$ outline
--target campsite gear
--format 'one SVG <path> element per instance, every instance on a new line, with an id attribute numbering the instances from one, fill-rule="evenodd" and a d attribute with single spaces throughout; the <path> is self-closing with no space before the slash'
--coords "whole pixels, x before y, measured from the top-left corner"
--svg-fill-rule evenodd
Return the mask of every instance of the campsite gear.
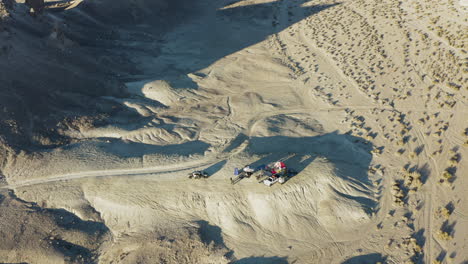
<path id="1" fill-rule="evenodd" d="M 247 166 L 243 168 L 243 173 L 246 175 L 243 177 L 249 177 L 256 171 L 253 169 L 249 167 L 251 166 Z"/>
<path id="2" fill-rule="evenodd" d="M 247 166 L 243 168 L 243 171 L 246 172 L 253 173 L 255 170 L 251 168 L 249 168 L 251 167 L 247 165 Z"/>
<path id="3" fill-rule="evenodd" d="M 251 168 L 247 165 L 242 168 L 240 172 L 238 168 L 235 168 L 234 171 L 234 178 L 230 178 L 231 182 L 231 184 L 234 184 L 238 182 L 244 178 L 248 178 L 255 173 L 255 170 Z"/>
<path id="4" fill-rule="evenodd" d="M 283 161 L 279 161 L 274 163 L 273 168 L 268 171 L 268 170 L 268 166 L 266 166 L 267 170 L 263 171 L 263 176 L 267 176 L 269 177 L 263 180 L 258 181 L 263 182 L 266 186 L 270 186 L 269 187 L 277 182 L 281 184 L 283 184 L 292 177 L 297 174 L 297 172 L 293 170 L 287 168 Z M 268 172 L 271 173 L 268 175 Z"/>

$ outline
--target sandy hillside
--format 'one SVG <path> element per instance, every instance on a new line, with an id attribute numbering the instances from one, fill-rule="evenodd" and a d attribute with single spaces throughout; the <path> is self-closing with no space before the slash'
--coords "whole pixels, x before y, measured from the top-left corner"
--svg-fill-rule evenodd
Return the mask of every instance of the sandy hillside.
<path id="1" fill-rule="evenodd" d="M 232 263 L 236 264 L 335 263 L 468 263 L 468 177 L 468 115 L 467 56 L 468 8 L 465 1 L 370 1 L 247 0 L 243 1 L 209 0 L 189 1 L 103 0 L 76 2 L 70 9 L 50 7 L 56 3 L 47 0 L 45 11 L 33 15 L 25 2 L 0 1 L 0 237 L 0 263 Z M 253 176 L 231 184 L 234 168 L 249 165 L 254 168 L 280 160 L 299 173 L 285 183 L 267 187 Z M 204 170 L 211 176 L 201 180 L 187 179 L 188 172 Z"/>

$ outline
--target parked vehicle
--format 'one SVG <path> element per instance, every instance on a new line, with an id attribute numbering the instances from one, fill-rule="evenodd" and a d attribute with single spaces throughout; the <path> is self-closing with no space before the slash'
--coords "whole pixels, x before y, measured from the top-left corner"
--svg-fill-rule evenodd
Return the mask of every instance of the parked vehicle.
<path id="1" fill-rule="evenodd" d="M 188 174 L 188 176 L 189 179 L 196 179 L 205 178 L 209 177 L 208 173 L 207 173 L 203 171 L 194 171 Z"/>

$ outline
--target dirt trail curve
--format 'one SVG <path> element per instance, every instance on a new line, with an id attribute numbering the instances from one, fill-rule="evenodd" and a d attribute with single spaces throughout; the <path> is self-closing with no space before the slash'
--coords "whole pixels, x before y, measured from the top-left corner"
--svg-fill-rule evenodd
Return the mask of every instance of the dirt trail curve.
<path id="1" fill-rule="evenodd" d="M 188 170 L 193 170 L 212 165 L 224 160 L 228 159 L 242 151 L 245 146 L 244 144 L 243 147 L 237 149 L 233 152 L 227 153 L 223 153 L 222 151 L 213 157 L 184 163 L 165 166 L 161 166 L 141 168 L 110 170 L 101 170 L 81 172 L 71 173 L 60 175 L 56 175 L 49 177 L 29 180 L 0 186 L 0 189 L 13 189 L 28 186 L 49 183 L 87 178 L 111 177 L 118 176 L 123 176 L 161 174 L 173 172 L 178 172 Z M 252 118 L 248 123 L 246 131 L 246 135 L 251 136 L 257 123 L 261 120 L 272 116 L 286 114 L 300 114 L 336 111 L 342 111 L 348 108 L 352 110 L 367 110 L 378 109 L 388 111 L 397 111 L 396 109 L 389 107 L 384 108 L 369 106 L 344 106 L 340 107 L 332 107 L 320 109 L 306 108 L 281 110 L 263 113 Z M 424 109 L 410 109 L 413 111 L 424 111 Z"/>
<path id="2" fill-rule="evenodd" d="M 13 189 L 27 186 L 64 181 L 74 180 L 86 178 L 93 178 L 106 177 L 144 175 L 159 174 L 173 172 L 177 172 L 187 170 L 196 169 L 214 164 L 227 158 L 227 154 L 226 157 L 217 157 L 213 159 L 200 160 L 184 163 L 186 164 L 178 164 L 166 166 L 161 166 L 145 168 L 129 169 L 107 170 L 101 170 L 71 173 L 44 178 L 34 179 L 1 186 L 0 189 Z"/>

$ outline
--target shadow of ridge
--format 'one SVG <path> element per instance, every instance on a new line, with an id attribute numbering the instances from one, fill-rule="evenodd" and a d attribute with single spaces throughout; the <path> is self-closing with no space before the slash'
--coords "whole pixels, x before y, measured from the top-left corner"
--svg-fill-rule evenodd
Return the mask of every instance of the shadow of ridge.
<path id="1" fill-rule="evenodd" d="M 282 1 L 278 1 L 228 8 L 218 2 L 214 1 L 212 8 L 216 10 L 216 15 L 217 19 L 210 29 L 210 34 L 206 34 L 206 26 L 202 23 L 196 20 L 192 23 L 184 23 L 192 25 L 186 27 L 187 33 L 182 30 L 183 34 L 187 40 L 190 40 L 188 45 L 178 45 L 179 38 L 169 39 L 166 45 L 171 52 L 166 54 L 162 53 L 161 57 L 167 62 L 165 66 L 158 66 L 157 71 L 154 71 L 154 77 L 165 80 L 171 83 L 179 81 L 181 75 L 196 72 L 206 68 L 222 58 L 256 44 L 266 39 L 270 36 L 280 32 L 308 17 L 339 4 L 340 3 L 309 6 L 301 6 L 309 0 L 300 0 L 294 2 L 298 11 L 294 14 L 288 11 L 288 18 L 280 22 L 278 17 L 282 15 L 280 5 Z M 195 82 L 191 87 L 199 87 Z M 197 50 L 192 53 L 186 50 Z M 187 78 L 184 81 L 193 82 Z"/>
<path id="2" fill-rule="evenodd" d="M 213 243 L 214 246 L 222 248 L 227 248 L 225 244 L 224 240 L 222 236 L 222 232 L 221 228 L 215 225 L 210 225 L 208 221 L 202 220 L 197 220 L 199 221 L 195 221 L 199 226 L 198 232 L 200 236 L 201 241 L 207 245 Z"/>
<path id="3" fill-rule="evenodd" d="M 344 264 L 375 264 L 376 262 L 380 262 L 384 263 L 386 261 L 386 257 L 383 256 L 379 253 L 374 253 L 370 254 L 352 257 L 349 259 L 341 263 Z"/>
<path id="4" fill-rule="evenodd" d="M 103 223 L 94 221 L 89 221 L 83 220 L 74 214 L 64 209 L 46 208 L 42 210 L 47 213 L 54 219 L 56 224 L 60 227 L 66 230 L 75 230 L 84 232 L 90 235 L 98 235 L 99 238 L 104 235 L 110 231 L 107 226 Z"/>
<path id="5" fill-rule="evenodd" d="M 133 142 L 125 142 L 115 138 L 100 138 L 96 140 L 82 143 L 69 144 L 61 148 L 64 150 L 70 150 L 76 148 L 84 148 L 88 149 L 90 144 L 92 147 L 99 148 L 99 150 L 121 158 L 140 158 L 145 155 L 157 154 L 186 156 L 199 154 L 203 154 L 211 145 L 202 141 L 197 140 L 185 142 L 179 144 L 163 145 L 157 145 Z M 80 154 L 83 159 L 87 152 L 88 151 L 84 151 Z M 43 152 L 50 152 L 50 150 L 43 150 Z"/>
<path id="6" fill-rule="evenodd" d="M 378 203 L 374 198 L 372 189 L 373 183 L 369 177 L 368 170 L 372 160 L 372 156 L 370 152 L 373 148 L 372 143 L 361 138 L 345 134 L 338 134 L 336 131 L 322 135 L 309 137 L 289 137 L 285 136 L 251 137 L 248 141 L 246 151 L 254 155 L 265 154 L 265 156 L 249 164 L 250 167 L 257 168 L 281 160 L 291 169 L 295 170 L 299 174 L 311 163 L 319 156 L 323 157 L 330 161 L 334 167 L 334 174 L 348 182 L 350 188 L 357 191 L 358 195 L 354 195 L 347 194 L 335 189 L 333 190 L 343 198 L 352 200 L 364 206 L 367 212 L 370 213 L 369 209 L 377 207 Z M 238 135 L 226 149 L 232 149 L 238 146 L 244 139 L 247 140 L 245 135 Z M 246 164 L 238 164 L 243 167 Z"/>
<path id="7" fill-rule="evenodd" d="M 334 174 L 339 177 L 349 182 L 349 187 L 355 190 L 358 194 L 349 195 L 338 190 L 333 190 L 343 198 L 353 200 L 359 204 L 363 205 L 367 212 L 370 213 L 370 208 L 376 208 L 378 201 L 374 199 L 372 188 L 373 184 L 369 176 L 368 169 L 372 160 L 372 156 L 370 152 L 373 148 L 372 143 L 361 138 L 345 134 L 338 134 L 336 131 L 322 135 L 309 137 L 288 137 L 284 136 L 256 137 L 251 137 L 246 151 L 257 154 L 269 154 L 260 161 L 252 163 L 253 167 L 258 166 L 276 161 L 283 153 L 284 161 L 288 167 L 294 170 L 299 174 L 304 169 L 319 156 L 323 157 L 330 161 L 334 167 Z"/>
<path id="8" fill-rule="evenodd" d="M 117 51 L 119 57 L 123 52 L 130 56 L 161 57 L 160 50 L 167 46 L 169 53 L 160 66 L 153 69 L 151 74 L 172 83 L 177 83 L 184 74 L 196 72 L 207 67 L 220 59 L 245 48 L 256 44 L 300 21 L 340 3 L 326 4 L 320 4 L 312 6 L 302 6 L 310 0 L 299 0 L 294 2 L 294 15 L 290 9 L 285 20 L 279 21 L 279 17 L 287 14 L 280 7 L 283 1 L 247 5 L 229 6 L 240 1 L 209 1 L 202 4 L 186 4 L 193 2 L 187 0 L 167 1 L 143 1 L 138 5 L 131 5 L 122 0 L 118 2 L 123 5 L 117 9 L 118 4 L 109 0 L 84 2 L 77 8 L 80 12 L 69 12 L 62 15 L 65 20 L 74 22 L 68 25 L 69 30 L 63 32 L 67 37 L 83 46 L 96 47 L 102 46 L 106 51 Z M 156 21 L 149 19 L 144 20 L 150 27 L 138 27 L 127 21 L 134 20 L 133 13 L 128 11 L 135 9 L 144 9 L 145 15 L 152 18 L 159 17 Z M 185 39 L 184 45 L 177 45 L 180 40 L 180 36 L 165 40 L 168 42 L 156 47 L 155 42 L 162 41 L 161 36 L 171 32 L 180 32 Z M 114 10 L 121 10 L 110 16 L 116 20 L 98 23 L 99 18 L 105 17 L 104 13 L 96 12 L 96 10 Z M 141 77 L 134 79 L 122 75 L 121 80 L 125 82 L 147 79 Z M 121 32 L 113 30 L 111 35 L 107 26 L 114 26 L 117 21 Z M 180 24 L 174 18 L 186 13 L 183 17 L 182 27 L 177 28 Z M 189 78 L 184 78 L 190 87 L 199 87 Z M 176 26 L 166 27 L 160 21 L 169 21 Z M 207 20 L 212 16 L 207 16 L 207 12 L 215 15 L 216 21 Z M 207 35 L 207 22 L 211 24 Z M 143 8 L 151 5 L 155 8 Z M 130 6 L 123 9 L 125 4 Z M 82 21 L 89 22 L 82 25 Z M 97 20 L 89 20 L 90 17 Z"/>
<path id="9" fill-rule="evenodd" d="M 34 213 L 40 213 L 49 216 L 59 228 L 49 231 L 49 233 L 55 235 L 44 238 L 54 249 L 58 251 L 69 260 L 72 262 L 81 263 L 96 263 L 96 254 L 93 250 L 66 240 L 62 239 L 62 231 L 76 231 L 86 233 L 94 243 L 98 244 L 102 243 L 101 238 L 110 232 L 106 225 L 100 222 L 88 221 L 83 220 L 74 214 L 64 209 L 43 208 L 39 206 L 34 202 L 29 202 L 17 197 L 14 191 L 9 190 L 8 195 L 13 199 L 25 204 L 28 208 L 32 209 Z"/>
<path id="10" fill-rule="evenodd" d="M 261 257 L 258 256 L 254 257 L 250 257 L 244 258 L 231 262 L 231 264 L 288 264 L 288 262 L 287 257 L 279 257 L 275 256 L 271 257 Z"/>
<path id="11" fill-rule="evenodd" d="M 333 163 L 335 167 L 338 176 L 352 180 L 356 183 L 372 184 L 368 177 L 368 168 L 372 159 L 370 152 L 373 148 L 372 143 L 361 138 L 345 134 L 339 134 L 336 132 L 310 137 L 290 137 L 282 136 L 260 137 L 252 137 L 246 149 L 249 153 L 259 154 L 292 153 L 302 155 L 307 155 L 313 157 L 320 156 L 324 157 Z"/>
<path id="12" fill-rule="evenodd" d="M 377 206 L 377 201 L 365 197 L 359 196 L 354 196 L 343 193 L 333 188 L 336 193 L 345 198 L 351 200 L 353 200 L 362 205 L 364 205 L 366 206 L 365 211 L 369 214 L 373 213 L 372 212 L 369 208 L 373 208 Z"/>
<path id="13" fill-rule="evenodd" d="M 110 231 L 104 223 L 96 221 L 87 221 L 82 219 L 76 215 L 64 209 L 49 208 L 45 208 L 41 207 L 36 203 L 27 201 L 20 198 L 16 195 L 14 191 L 9 191 L 8 194 L 11 198 L 20 201 L 20 202 L 28 205 L 32 209 L 37 212 L 40 212 L 45 214 L 52 218 L 57 225 L 65 230 L 74 230 L 81 231 L 90 235 L 96 235 L 100 237 L 104 235 Z M 0 195 L 0 201 L 5 198 L 3 195 Z"/>
<path id="14" fill-rule="evenodd" d="M 58 251 L 66 257 L 71 263 L 75 262 L 80 263 L 97 263 L 92 259 L 95 255 L 91 250 L 82 246 L 68 242 L 68 241 L 56 238 L 49 241 L 52 246 Z"/>
<path id="15" fill-rule="evenodd" d="M 237 135 L 223 151 L 224 153 L 229 152 L 241 146 L 241 144 L 245 142 L 249 137 L 243 133 L 241 133 Z"/>
<path id="16" fill-rule="evenodd" d="M 76 111 L 72 111 L 70 105 L 62 103 L 65 99 L 75 97 L 70 94 L 57 97 L 62 92 L 66 92 L 89 95 L 88 99 L 98 104 L 103 103 L 99 96 L 129 97 L 120 81 L 128 75 L 143 74 L 137 63 L 127 58 L 140 58 L 158 57 L 160 45 L 157 43 L 161 35 L 171 31 L 174 27 L 167 30 L 159 30 L 160 24 L 153 22 L 149 24 L 128 23 L 122 16 L 126 15 L 132 18 L 133 10 L 130 6 L 143 6 L 142 10 L 150 17 L 157 17 L 159 22 L 169 19 L 173 22 L 175 16 L 180 17 L 190 13 L 197 13 L 199 17 L 204 17 L 204 12 L 189 8 L 185 5 L 195 1 L 186 0 L 182 1 L 162 0 L 158 1 L 144 0 L 135 5 L 132 1 L 120 1 L 103 0 L 99 1 L 85 1 L 76 8 L 59 15 L 41 17 L 41 24 L 31 18 L 19 20 L 14 18 L 15 29 L 39 39 L 49 37 L 55 24 L 61 25 L 59 32 L 78 46 L 64 46 L 68 52 L 56 52 L 56 46 L 31 45 L 32 50 L 48 55 L 50 61 L 39 58 L 31 63 L 18 55 L 13 66 L 0 63 L 0 81 L 7 83 L 16 82 L 14 91 L 8 92 L 16 94 L 25 101 L 31 113 L 38 116 L 34 129 L 46 134 L 50 127 L 42 127 L 45 117 L 50 118 L 51 124 L 56 124 L 71 112 L 81 115 L 88 109 L 95 109 L 82 102 L 76 105 Z M 184 45 L 172 47 L 169 61 L 162 60 L 162 69 L 151 70 L 148 75 L 159 74 L 163 80 L 178 82 L 180 78 L 165 76 L 179 76 L 205 68 L 221 58 L 257 43 L 299 21 L 309 16 L 335 5 L 319 5 L 312 7 L 300 7 L 304 0 L 297 1 L 298 12 L 281 23 L 273 26 L 270 22 L 274 22 L 273 13 L 277 12 L 278 2 L 221 9 L 229 2 L 214 0 L 203 2 L 218 17 L 208 35 L 195 33 L 190 38 L 181 40 L 188 44 L 195 42 L 202 48 L 199 53 L 186 53 L 192 49 Z M 122 11 L 117 15 L 111 14 L 112 21 L 118 21 L 128 25 L 126 29 L 111 22 L 99 21 L 100 13 L 93 13 L 92 4 L 100 10 L 112 10 L 117 8 Z M 206 25 L 193 23 L 184 18 L 184 26 L 189 25 L 200 31 L 207 31 Z M 193 81 L 183 79 L 183 86 L 198 87 Z M 160 9 L 152 8 L 154 3 L 156 7 L 169 6 L 159 17 Z M 236 20 L 249 22 L 249 24 L 235 24 Z M 61 40 L 57 39 L 53 42 L 62 46 Z M 19 76 L 16 69 L 24 69 Z M 67 61 L 64 65 L 54 61 Z M 186 9 L 187 13 L 179 14 Z M 23 122 L 28 125 L 29 119 Z M 98 115 L 93 112 L 88 115 Z M 60 141 L 59 145 L 65 144 Z"/>
<path id="17" fill-rule="evenodd" d="M 154 154 L 175 155 L 173 154 L 187 156 L 193 154 L 202 154 L 211 146 L 203 141 L 196 140 L 178 144 L 164 145 L 154 145 L 142 143 L 135 143 L 133 142 L 129 143 L 118 141 L 111 144 L 105 144 L 103 149 L 109 151 L 110 153 L 125 157 L 140 157 L 144 155 Z"/>
<path id="18" fill-rule="evenodd" d="M 283 1 L 278 1 L 242 6 L 237 6 L 232 8 L 218 9 L 217 14 L 229 20 L 229 23 L 224 24 L 217 24 L 222 28 L 216 28 L 216 34 L 220 34 L 223 42 L 230 42 L 223 45 L 224 50 L 222 50 L 223 56 L 218 57 L 218 59 L 265 40 L 269 36 L 278 33 L 308 17 L 334 6 L 338 5 L 338 3 L 332 4 L 317 5 L 311 6 L 301 6 L 304 4 L 311 1 L 307 0 L 294 1 L 299 11 L 295 14 L 288 15 L 288 19 L 280 22 L 275 16 L 271 17 L 276 12 L 281 12 L 279 5 Z M 249 27 L 236 28 L 232 28 L 232 21 L 243 21 L 249 23 Z M 271 23 L 265 24 L 266 20 Z"/>
<path id="19" fill-rule="evenodd" d="M 369 153 L 373 148 L 372 143 L 362 138 L 344 134 L 340 134 L 336 131 L 318 136 L 304 137 L 273 136 L 265 137 L 251 137 L 247 149 L 248 150 L 254 153 L 266 153 L 283 152 L 307 154 L 318 154 L 327 158 L 330 160 L 338 160 L 351 163 L 353 165 L 356 160 L 358 164 L 368 164 L 373 156 Z"/>
<path id="20" fill-rule="evenodd" d="M 208 177 L 210 177 L 214 174 L 221 170 L 227 162 L 227 160 L 223 160 L 203 170 L 207 173 L 208 173 Z"/>

